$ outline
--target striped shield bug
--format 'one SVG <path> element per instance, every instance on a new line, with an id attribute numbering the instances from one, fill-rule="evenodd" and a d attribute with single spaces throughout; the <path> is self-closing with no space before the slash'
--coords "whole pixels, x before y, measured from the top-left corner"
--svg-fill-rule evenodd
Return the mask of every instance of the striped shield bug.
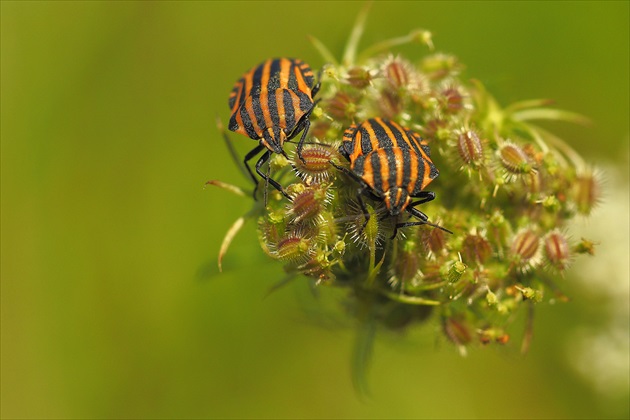
<path id="1" fill-rule="evenodd" d="M 298 59 L 286 58 L 276 58 L 266 60 L 243 75 L 236 83 L 229 97 L 229 104 L 231 111 L 229 126 L 230 130 L 247 136 L 260 143 L 245 156 L 244 163 L 257 188 L 258 181 L 247 163 L 262 151 L 267 149 L 255 165 L 256 172 L 286 197 L 291 199 L 279 183 L 261 171 L 261 167 L 269 160 L 274 152 L 289 158 L 283 149 L 283 143 L 292 139 L 302 132 L 297 148 L 297 155 L 303 161 L 302 148 L 310 126 L 309 118 L 316 104 L 313 99 L 319 89 L 319 84 L 314 84 L 314 75 L 309 65 Z"/>
<path id="2" fill-rule="evenodd" d="M 435 193 L 423 189 L 438 176 L 438 171 L 431 159 L 428 144 L 417 134 L 393 121 L 380 118 L 372 118 L 350 127 L 344 132 L 342 144 L 338 150 L 350 163 L 350 169 L 334 164 L 333 165 L 357 181 L 361 186 L 358 196 L 359 203 L 366 216 L 366 224 L 369 217 L 361 198 L 361 194 L 366 194 L 372 198 L 384 202 L 390 216 L 397 216 L 406 211 L 421 221 L 396 223 L 394 237 L 398 228 L 424 224 L 430 225 L 452 233 L 443 227 L 430 223 L 427 216 L 415 207 L 435 199 Z"/>

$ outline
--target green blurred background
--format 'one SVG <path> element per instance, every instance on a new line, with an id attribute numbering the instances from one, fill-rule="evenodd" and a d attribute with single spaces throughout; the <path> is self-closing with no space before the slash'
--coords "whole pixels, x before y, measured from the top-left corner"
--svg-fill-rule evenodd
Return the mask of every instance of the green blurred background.
<path id="1" fill-rule="evenodd" d="M 235 240 L 219 275 L 215 261 L 223 235 L 233 221 L 250 207 L 249 201 L 217 189 L 202 189 L 208 178 L 249 186 L 232 163 L 213 122 L 217 113 L 226 122 L 228 91 L 245 70 L 270 56 L 299 56 L 317 69 L 324 63 L 305 38 L 312 33 L 339 56 L 361 3 L 303 2 L 1 2 L 1 205 L 1 316 L 1 414 L 3 418 L 236 417 L 298 418 L 393 417 L 489 418 L 628 417 L 628 52 L 629 2 L 378 2 L 373 5 L 362 46 L 421 27 L 433 31 L 437 50 L 456 54 L 467 67 L 466 76 L 481 79 L 503 104 L 522 99 L 553 98 L 559 106 L 591 117 L 593 126 L 547 125 L 603 170 L 604 188 L 602 204 L 589 221 L 580 218 L 571 230 L 574 237 L 586 236 L 601 243 L 596 258 L 582 257 L 559 285 L 573 297 L 571 303 L 541 306 L 536 314 L 534 345 L 525 357 L 519 354 L 520 328 L 517 323 L 508 347 L 473 347 L 465 358 L 439 336 L 437 323 L 426 324 L 404 336 L 380 335 L 369 374 L 372 398 L 362 400 L 353 389 L 350 367 L 355 332 L 350 323 L 336 322 L 336 298 L 324 293 L 319 302 L 334 314 L 318 317 L 320 303 L 310 298 L 305 282 L 299 281 L 266 298 L 267 288 L 283 277 L 281 265 L 270 261 L 258 247 L 254 226 L 248 225 Z M 397 50 L 415 59 L 426 52 L 421 46 L 405 46 Z M 234 135 L 239 153 L 246 153 L 255 143 Z"/>

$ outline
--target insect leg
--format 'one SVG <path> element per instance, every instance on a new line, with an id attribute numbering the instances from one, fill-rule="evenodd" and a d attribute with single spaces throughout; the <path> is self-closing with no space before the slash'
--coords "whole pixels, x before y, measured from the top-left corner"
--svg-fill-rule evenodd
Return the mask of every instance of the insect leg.
<path id="1" fill-rule="evenodd" d="M 415 206 L 432 200 L 435 198 L 435 194 L 432 192 L 423 192 L 417 196 L 424 195 L 425 197 L 415 202 L 410 203 L 406 210 L 412 215 L 422 220 L 418 222 L 408 222 L 400 223 L 396 225 L 396 229 L 406 227 L 419 225 L 423 224 L 435 227 L 440 229 L 448 233 L 453 234 L 453 232 L 441 226 L 432 223 L 428 221 L 428 217 L 422 212 L 414 207 Z"/>
<path id="2" fill-rule="evenodd" d="M 305 160 L 302 155 L 302 151 L 304 144 L 306 136 L 310 127 L 310 120 L 308 119 L 308 115 L 305 115 L 306 119 L 304 123 L 304 129 L 303 131 L 297 147 L 297 155 L 300 160 L 305 164 L 306 164 Z"/>
<path id="3" fill-rule="evenodd" d="M 424 213 L 414 207 L 421 204 L 431 201 L 435 199 L 435 193 L 430 191 L 422 191 L 413 198 L 419 198 L 421 199 L 410 203 L 407 207 L 408 212 L 424 221 L 428 221 L 428 217 Z"/>
<path id="4" fill-rule="evenodd" d="M 294 137 L 299 131 L 303 130 L 302 135 L 298 143 L 297 150 L 297 154 L 299 159 L 305 164 L 306 163 L 302 155 L 302 151 L 306 137 L 308 133 L 310 126 L 310 116 L 314 109 L 317 104 L 320 100 L 318 100 L 313 103 L 313 105 L 309 111 L 303 115 L 298 126 L 293 132 L 289 139 Z"/>
<path id="5" fill-rule="evenodd" d="M 315 97 L 315 96 L 318 92 L 320 90 L 321 84 L 321 80 L 322 76 L 323 68 L 320 68 L 319 72 L 318 70 L 318 81 L 316 85 L 311 89 L 311 98 Z"/>
<path id="6" fill-rule="evenodd" d="M 273 180 L 268 174 L 261 171 L 261 166 L 271 158 L 272 151 L 268 150 L 267 152 L 263 154 L 256 164 L 255 168 L 257 173 L 264 179 L 280 192 L 288 199 L 291 201 L 291 198 L 277 181 Z"/>
<path id="7" fill-rule="evenodd" d="M 256 198 L 256 194 L 258 186 L 258 181 L 248 163 L 251 159 L 260 153 L 265 147 L 264 145 L 260 144 L 250 151 L 245 157 L 243 162 L 255 186 L 253 193 L 254 200 Z"/>

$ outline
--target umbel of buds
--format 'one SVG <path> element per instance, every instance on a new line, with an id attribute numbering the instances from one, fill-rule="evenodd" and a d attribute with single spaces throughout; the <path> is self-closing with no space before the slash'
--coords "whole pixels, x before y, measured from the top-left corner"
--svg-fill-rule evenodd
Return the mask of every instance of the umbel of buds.
<path id="1" fill-rule="evenodd" d="M 362 14 L 340 62 L 316 39 L 311 39 L 324 58 L 318 102 L 310 118 L 311 127 L 300 156 L 289 151 L 289 160 L 278 154 L 269 161 L 269 174 L 283 186 L 290 200 L 261 180 L 253 210 L 237 222 L 224 241 L 221 258 L 235 233 L 246 219 L 256 219 L 262 248 L 272 258 L 284 264 L 289 277 L 307 278 L 319 287 L 346 289 L 346 310 L 361 323 L 399 331 L 431 319 L 438 320 L 444 337 L 462 350 L 475 343 L 508 343 L 515 333 L 510 324 L 518 312 L 563 297 L 566 273 L 577 253 L 592 253 L 594 244 L 586 239 L 577 244 L 568 232 L 568 223 L 575 215 L 587 216 L 599 199 L 599 182 L 594 171 L 564 142 L 531 121 L 535 119 L 558 119 L 578 123 L 584 120 L 577 114 L 550 108 L 547 100 L 529 100 L 502 108 L 480 83 L 460 76 L 463 67 L 454 56 L 431 52 L 433 45 L 428 31 L 413 31 L 409 36 L 381 42 L 359 53 L 355 49 L 366 17 Z M 429 185 L 436 198 L 417 207 L 431 221 L 425 224 L 407 211 L 392 214 L 386 202 L 357 177 L 351 176 L 349 161 L 339 150 L 347 128 L 373 118 L 389 119 L 419 135 L 440 175 Z M 417 55 L 408 59 L 388 52 L 396 45 L 406 41 L 420 43 Z"/>

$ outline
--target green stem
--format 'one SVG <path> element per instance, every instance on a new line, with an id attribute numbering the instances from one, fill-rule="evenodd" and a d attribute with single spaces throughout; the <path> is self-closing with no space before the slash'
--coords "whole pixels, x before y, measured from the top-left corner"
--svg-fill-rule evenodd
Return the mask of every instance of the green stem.
<path id="1" fill-rule="evenodd" d="M 352 31 L 345 48 L 342 60 L 342 64 L 345 66 L 350 66 L 355 64 L 357 48 L 364 29 L 368 14 L 371 7 L 371 2 L 367 2 L 358 15 Z"/>
<path id="2" fill-rule="evenodd" d="M 404 295 L 399 293 L 390 291 L 380 288 L 379 287 L 378 292 L 392 300 L 402 303 L 414 305 L 434 306 L 438 306 L 443 303 L 435 300 L 427 299 L 421 297 Z"/>
<path id="3" fill-rule="evenodd" d="M 429 32 L 422 30 L 414 30 L 407 35 L 386 40 L 375 44 L 369 47 L 360 54 L 358 62 L 362 62 L 368 58 L 373 57 L 382 52 L 390 49 L 393 47 L 410 43 L 418 40 L 423 41 L 426 37 L 425 43 L 432 49 L 432 44 L 429 37 L 425 36 Z"/>

